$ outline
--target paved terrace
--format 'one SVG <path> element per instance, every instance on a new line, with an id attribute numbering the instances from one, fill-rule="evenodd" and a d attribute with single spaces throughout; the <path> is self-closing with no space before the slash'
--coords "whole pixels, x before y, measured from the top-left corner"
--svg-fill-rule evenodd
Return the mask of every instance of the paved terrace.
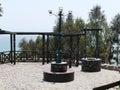
<path id="1" fill-rule="evenodd" d="M 75 80 L 71 82 L 63 83 L 57 83 L 51 82 L 53 83 L 43 81 L 43 71 L 49 69 L 50 71 L 50 64 L 43 65 L 40 63 L 29 63 L 25 62 L 27 63 L 16 63 L 16 65 L 13 65 L 9 63 L 5 64 L 1 64 L 0 67 L 0 90 L 91 90 L 95 87 L 110 83 L 120 80 L 120 75 L 118 71 L 114 71 L 106 70 L 103 69 L 99 72 L 94 73 L 82 72 L 81 70 L 81 66 L 77 67 L 72 67 L 71 70 L 72 68 L 75 72 Z M 115 90 L 114 88 L 113 90 Z"/>

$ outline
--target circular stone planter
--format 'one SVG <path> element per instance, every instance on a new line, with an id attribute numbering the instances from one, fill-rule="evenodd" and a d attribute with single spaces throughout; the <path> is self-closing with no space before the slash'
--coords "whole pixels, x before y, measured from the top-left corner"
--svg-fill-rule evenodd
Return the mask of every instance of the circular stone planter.
<path id="1" fill-rule="evenodd" d="M 43 75 L 43 79 L 44 81 L 53 82 L 67 82 L 75 80 L 74 79 L 74 71 L 70 70 L 72 69 L 67 70 L 67 62 L 55 63 L 57 62 L 52 62 L 51 65 L 51 70 L 44 71 Z"/>
<path id="2" fill-rule="evenodd" d="M 101 71 L 101 59 L 99 58 L 82 58 L 82 71 L 89 72 L 97 72 Z"/>
<path id="3" fill-rule="evenodd" d="M 51 72 L 66 72 L 67 70 L 67 62 L 55 63 L 57 62 L 52 62 L 51 65 Z"/>
<path id="4" fill-rule="evenodd" d="M 44 71 L 44 75 L 43 73 L 44 77 L 44 81 L 53 82 L 67 82 L 75 80 L 74 79 L 74 72 L 70 70 L 65 71 L 67 72 L 54 72 L 48 71 Z"/>

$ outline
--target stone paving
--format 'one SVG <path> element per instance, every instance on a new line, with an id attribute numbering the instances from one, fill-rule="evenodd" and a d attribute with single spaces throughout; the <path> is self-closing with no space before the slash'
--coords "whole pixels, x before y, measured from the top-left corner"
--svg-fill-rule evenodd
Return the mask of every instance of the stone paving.
<path id="1" fill-rule="evenodd" d="M 25 62 L 27 63 L 16 63 L 16 65 L 13 65 L 9 63 L 3 64 L 0 65 L 0 90 L 91 90 L 95 87 L 96 87 L 110 83 L 120 80 L 120 75 L 118 71 L 112 71 L 103 69 L 99 72 L 91 72 L 93 73 L 87 72 L 82 72 L 81 70 L 81 66 L 77 67 L 73 67 L 70 69 L 74 70 L 75 74 L 75 78 L 74 81 L 69 82 L 65 83 L 61 83 L 47 82 L 43 81 L 43 71 L 48 70 L 50 70 L 50 64 L 43 65 L 40 63 L 30 63 Z M 109 89 L 112 90 L 116 90 L 114 87 L 113 89 Z"/>

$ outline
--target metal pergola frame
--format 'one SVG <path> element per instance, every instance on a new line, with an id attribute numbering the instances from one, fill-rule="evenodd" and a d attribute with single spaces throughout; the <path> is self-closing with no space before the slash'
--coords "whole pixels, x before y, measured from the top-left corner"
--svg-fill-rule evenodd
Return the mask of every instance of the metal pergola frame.
<path id="1" fill-rule="evenodd" d="M 16 56 L 15 57 L 16 53 L 15 55 L 16 49 L 16 35 L 42 35 L 42 41 L 43 45 L 41 46 L 43 46 L 42 51 L 43 59 L 43 63 L 41 64 L 44 64 L 45 60 L 44 56 L 45 58 L 44 54 L 45 54 L 44 50 L 45 52 L 45 46 L 44 48 L 45 44 L 45 36 L 47 36 L 47 51 L 49 48 L 49 36 L 57 36 L 58 34 L 59 33 L 47 32 L 12 32 L 4 30 L 1 30 L 0 28 L 0 34 L 9 34 L 10 36 L 10 49 L 11 63 L 14 63 L 15 66 L 16 62 L 15 58 Z M 63 33 L 60 35 L 63 37 L 70 37 L 70 48 L 72 48 L 72 38 L 73 36 L 77 36 L 77 44 L 79 44 L 79 39 L 80 37 L 78 36 L 85 35 L 84 33 L 65 33 L 67 34 Z M 72 52 L 71 53 L 72 55 Z M 71 68 L 71 65 L 70 66 Z"/>
<path id="2" fill-rule="evenodd" d="M 43 46 L 42 50 L 43 60 L 42 64 L 45 64 L 45 57 L 44 59 L 45 55 L 44 57 L 45 51 L 45 46 L 44 48 L 45 44 L 45 36 L 47 36 L 47 50 L 49 50 L 49 36 L 58 36 L 58 33 L 48 32 L 12 32 L 5 30 L 0 29 L 0 34 L 9 34 L 10 36 L 10 51 L 11 61 L 10 59 L 11 63 L 16 64 L 16 59 L 15 61 L 16 57 L 15 55 L 16 49 L 16 35 L 42 35 L 42 41 L 43 45 L 41 46 Z M 101 29 L 83 29 L 83 33 L 61 33 L 61 36 L 64 37 L 70 37 L 70 45 L 69 46 L 71 50 L 72 48 L 72 44 L 73 36 L 77 36 L 77 42 L 76 40 L 77 44 L 81 43 L 79 41 L 80 36 L 85 36 L 85 41 L 86 39 L 86 32 L 89 31 L 96 31 L 96 48 L 95 57 L 98 58 L 99 56 L 99 45 L 98 47 L 99 43 L 98 36 L 99 31 L 103 30 Z M 86 58 L 86 40 L 85 43 L 85 48 L 84 55 Z M 71 67 L 71 61 L 70 59 L 70 63 L 69 67 Z M 79 44 L 77 48 L 79 49 Z M 73 52 L 69 53 L 72 54 L 72 53 Z M 71 58 L 72 60 L 72 57 Z"/>

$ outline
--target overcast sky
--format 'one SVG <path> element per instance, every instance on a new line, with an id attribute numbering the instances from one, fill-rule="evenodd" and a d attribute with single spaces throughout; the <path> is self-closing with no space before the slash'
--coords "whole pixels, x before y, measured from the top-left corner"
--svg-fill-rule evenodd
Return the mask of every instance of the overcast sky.
<path id="1" fill-rule="evenodd" d="M 73 12 L 74 18 L 80 17 L 84 19 L 87 23 L 88 17 L 88 13 L 89 15 L 90 9 L 92 9 L 94 5 L 99 5 L 101 6 L 103 11 L 105 11 L 105 14 L 108 22 L 110 22 L 114 16 L 118 13 L 120 13 L 120 0 L 0 0 L 1 5 L 2 4 L 4 15 L 3 13 L 3 17 L 0 17 L 0 28 L 3 29 L 11 31 L 30 31 L 35 32 L 33 31 L 46 32 L 51 32 L 53 31 L 53 27 L 55 24 L 56 18 L 55 16 L 51 16 L 48 14 L 48 10 L 51 9 L 52 9 L 55 14 L 59 13 L 58 12 L 58 8 L 60 7 L 64 8 L 63 9 L 64 14 L 67 14 L 70 9 Z"/>

